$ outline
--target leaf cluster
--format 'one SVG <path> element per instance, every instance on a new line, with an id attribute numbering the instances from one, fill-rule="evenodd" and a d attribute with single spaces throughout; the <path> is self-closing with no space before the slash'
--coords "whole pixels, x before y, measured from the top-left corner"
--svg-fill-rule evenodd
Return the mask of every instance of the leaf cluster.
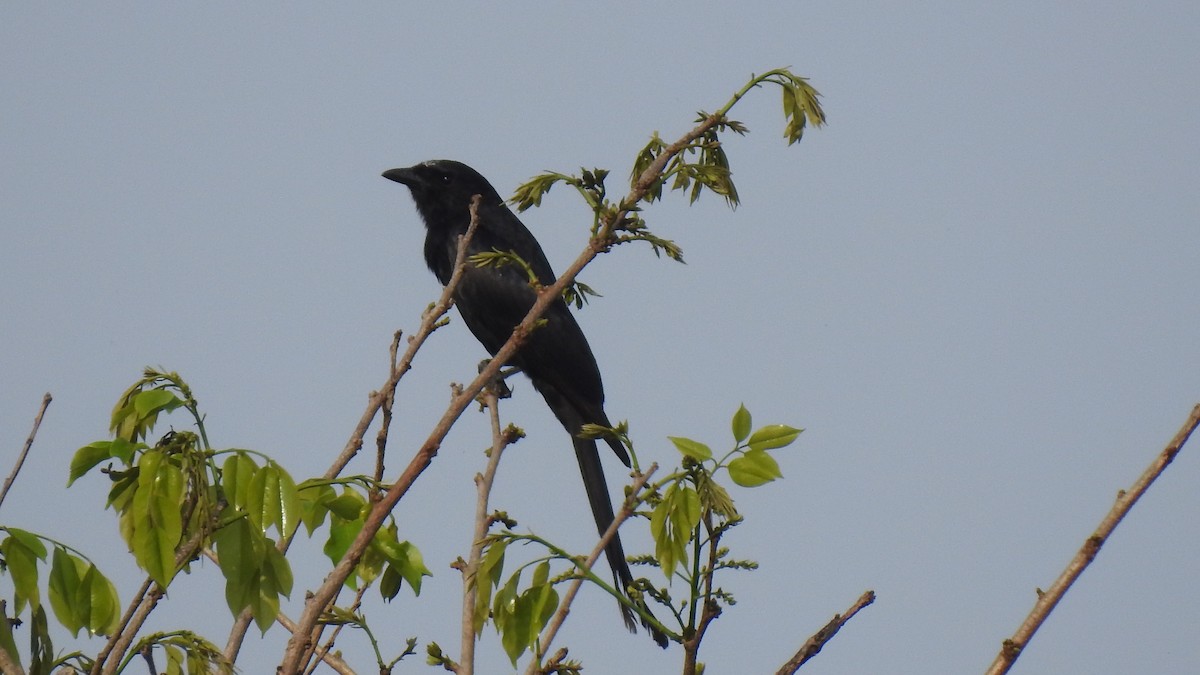
<path id="1" fill-rule="evenodd" d="M 548 623 L 559 603 L 559 595 L 553 586 L 564 577 L 550 578 L 550 560 L 544 559 L 536 562 L 528 586 L 522 589 L 522 573 L 529 565 L 520 566 L 504 581 L 503 570 L 508 543 L 521 539 L 508 534 L 489 536 L 477 573 L 469 582 L 476 594 L 475 613 L 473 617 L 473 626 L 476 636 L 480 635 L 489 618 L 501 638 L 501 644 L 514 666 L 519 658 L 528 650 L 537 648 L 537 641 L 542 630 Z"/>
<path id="2" fill-rule="evenodd" d="M 203 419 L 191 390 L 178 374 L 148 368 L 140 379 L 122 393 L 111 415 L 112 438 L 81 446 L 70 462 L 68 486 L 95 470 L 108 476 L 110 483 L 106 505 L 117 513 L 119 531 L 135 562 L 162 593 L 202 554 L 213 558 L 225 579 L 225 601 L 233 617 L 248 610 L 263 633 L 273 625 L 279 613 L 281 598 L 289 597 L 295 585 L 285 546 L 302 522 L 311 537 L 319 530 L 327 532 L 324 551 L 336 565 L 362 527 L 371 507 L 368 493 L 380 489 L 371 479 L 311 480 L 298 484 L 280 464 L 249 449 L 215 450 L 208 446 Z M 39 582 L 39 569 L 48 566 L 48 596 L 55 619 L 70 632 L 109 635 L 121 630 L 121 606 L 115 586 L 84 556 L 64 545 L 18 528 L 0 526 L 0 563 L 13 581 L 13 616 L 29 609 L 41 651 L 53 655 L 46 619 Z M 394 599 L 405 582 L 419 595 L 422 577 L 431 575 L 417 547 L 400 539 L 393 519 L 375 534 L 365 556 L 347 583 L 353 588 L 378 581 L 381 596 Z M 200 637 L 185 631 L 148 635 L 135 642 L 139 649 L 161 648 L 169 673 L 231 672 L 217 650 Z M 169 430 L 151 446 L 148 441 L 161 416 L 182 409 L 188 411 L 198 431 Z M 0 646 L 15 658 L 8 621 L 0 619 Z M 71 659 L 90 670 L 92 662 L 77 654 L 45 662 L 59 666 Z"/>
<path id="3" fill-rule="evenodd" d="M 744 488 L 760 487 L 783 476 L 771 451 L 791 445 L 802 431 L 789 425 L 769 424 L 752 431 L 752 416 L 743 404 L 734 414 L 731 421 L 733 448 L 718 458 L 707 444 L 685 437 L 668 437 L 683 456 L 683 469 L 657 484 L 655 494 L 651 495 L 650 527 L 655 543 L 655 557 L 641 561 L 659 566 L 669 581 L 679 579 L 687 589 L 687 597 L 676 605 L 666 589 L 648 589 L 649 595 L 672 611 L 680 622 L 682 635 L 693 635 L 703 617 L 697 613 L 702 609 L 715 617 L 721 605 L 734 605 L 733 595 L 715 585 L 716 572 L 725 569 L 753 570 L 757 567 L 755 562 L 729 559 L 729 550 L 720 544 L 723 535 L 742 521 L 731 496 L 718 479 L 725 472 L 734 484 Z"/>
<path id="4" fill-rule="evenodd" d="M 683 262 L 682 249 L 675 243 L 652 232 L 640 214 L 642 207 L 662 198 L 664 189 L 687 192 L 689 203 L 694 203 L 705 190 L 720 196 L 733 209 L 740 201 L 733 179 L 733 171 L 723 144 L 723 134 L 745 135 L 749 130 L 744 124 L 728 117 L 728 113 L 751 90 L 768 83 L 781 88 L 785 123 L 784 135 L 790 145 L 800 141 L 807 126 L 822 126 L 826 116 L 820 104 L 820 94 L 804 79 L 781 67 L 753 77 L 716 113 L 699 112 L 695 128 L 678 141 L 668 144 L 656 131 L 635 157 L 629 179 L 630 193 L 616 200 L 609 198 L 605 182 L 610 172 L 605 169 L 581 169 L 576 175 L 547 170 L 518 186 L 509 202 L 520 211 L 539 206 L 547 193 L 559 183 L 573 187 L 592 213 L 591 233 L 594 246 L 604 251 L 617 244 L 639 241 L 648 243 L 656 255 Z M 582 300 L 575 295 L 575 303 L 581 306 Z"/>

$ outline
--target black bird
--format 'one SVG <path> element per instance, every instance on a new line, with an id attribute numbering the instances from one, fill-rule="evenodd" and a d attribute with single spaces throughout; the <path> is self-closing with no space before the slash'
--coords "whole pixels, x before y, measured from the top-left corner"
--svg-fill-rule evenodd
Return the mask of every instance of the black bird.
<path id="1" fill-rule="evenodd" d="M 411 167 L 387 170 L 382 177 L 407 185 L 427 229 L 424 252 L 426 264 L 444 286 L 453 275 L 458 237 L 466 232 L 470 221 L 469 206 L 474 195 L 480 195 L 479 222 L 467 255 L 492 251 L 513 252 L 528 264 L 542 286 L 549 286 L 557 280 L 539 243 L 482 175 L 463 163 L 449 160 L 431 160 Z M 604 395 L 600 373 L 588 342 L 565 301 L 560 296 L 543 314 L 544 324 L 532 331 L 509 364 L 522 369 L 571 437 L 598 532 L 603 534 L 614 520 L 614 512 L 595 440 L 578 437 L 583 423 L 612 426 L 603 409 Z M 482 268 L 467 264 L 453 298 L 467 327 L 490 354 L 495 355 L 535 303 L 537 295 L 525 271 L 514 265 Z M 604 551 L 618 587 L 624 592 L 632 578 L 619 535 L 614 537 Z M 618 440 L 607 438 L 608 444 L 627 468 L 631 459 Z M 624 620 L 630 631 L 636 631 L 633 611 L 621 604 Z M 665 649 L 667 637 L 644 622 L 656 642 Z"/>

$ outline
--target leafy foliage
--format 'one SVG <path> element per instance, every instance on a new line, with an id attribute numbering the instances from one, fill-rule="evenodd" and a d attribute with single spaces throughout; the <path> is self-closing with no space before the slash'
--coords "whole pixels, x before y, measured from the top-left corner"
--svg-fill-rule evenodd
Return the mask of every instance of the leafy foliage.
<path id="1" fill-rule="evenodd" d="M 162 592 L 204 551 L 213 557 L 225 580 L 225 599 L 232 616 L 248 610 L 261 631 L 266 632 L 278 618 L 281 598 L 290 597 L 294 584 L 292 570 L 279 542 L 290 539 L 302 522 L 310 536 L 329 523 L 325 550 L 336 564 L 370 508 L 365 492 L 379 488 L 368 478 L 345 479 L 339 494 L 330 481 L 314 480 L 298 484 L 280 464 L 249 449 L 213 450 L 208 444 L 203 418 L 191 390 L 179 375 L 148 368 L 140 379 L 122 393 L 111 415 L 113 438 L 84 445 L 75 454 L 69 466 L 68 485 L 97 470 L 110 478 L 107 506 L 116 512 L 120 533 L 135 562 Z M 93 667 L 87 658 L 77 654 L 55 660 L 42 599 L 46 597 L 58 623 L 74 636 L 81 630 L 104 636 L 121 630 L 121 605 L 114 585 L 86 557 L 67 546 L 19 528 L 0 526 L 0 563 L 13 582 L 13 615 L 30 610 L 36 646 L 30 672 L 50 672 L 50 668 L 75 663 L 81 672 Z M 379 531 L 350 585 L 368 584 L 380 579 L 380 593 L 387 599 L 395 598 L 405 583 L 419 594 L 423 577 L 430 574 L 417 547 L 398 538 L 395 522 Z M 230 673 L 233 669 L 210 642 L 185 630 L 144 636 L 136 644 L 140 650 L 161 650 L 167 673 Z M 189 413 L 197 431 L 170 430 L 151 445 L 147 443 L 161 415 L 183 409 Z M 18 652 L 7 644 L 12 632 L 0 628 L 0 645 L 14 658 Z M 46 596 L 41 590 L 39 570 L 48 567 Z"/>

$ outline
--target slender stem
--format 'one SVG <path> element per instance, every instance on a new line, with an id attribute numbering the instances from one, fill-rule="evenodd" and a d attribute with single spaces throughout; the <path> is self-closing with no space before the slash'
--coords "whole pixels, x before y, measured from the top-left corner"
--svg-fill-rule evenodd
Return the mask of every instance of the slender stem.
<path id="1" fill-rule="evenodd" d="M 32 429 L 24 444 L 23 448 L 11 473 L 6 479 L 0 492 L 0 505 L 2 505 L 9 491 L 24 463 L 30 451 L 38 430 L 42 421 L 44 414 L 52 400 L 52 395 L 48 392 L 44 396 L 41 406 L 35 418 Z"/>
<path id="2" fill-rule="evenodd" d="M 475 656 L 476 634 L 474 626 L 477 596 L 477 576 L 489 523 L 488 514 L 490 495 L 502 453 L 509 443 L 501 427 L 498 405 L 499 397 L 493 385 L 484 389 L 482 396 L 484 404 L 488 407 L 492 431 L 492 443 L 487 464 L 484 473 L 476 475 L 477 496 L 472 543 L 466 565 L 462 571 L 464 587 L 461 621 L 461 648 L 458 675 L 472 675 L 475 671 Z"/>
<path id="3" fill-rule="evenodd" d="M 874 591 L 868 590 L 844 613 L 837 615 L 821 629 L 807 640 L 792 658 L 777 671 L 776 675 L 793 675 L 800 666 L 820 652 L 822 648 L 858 611 L 874 602 L 875 596 Z"/>
<path id="4" fill-rule="evenodd" d="M 988 670 L 987 675 L 999 675 L 1007 673 L 1033 636 L 1074 582 L 1092 562 L 1107 539 L 1140 498 L 1171 463 L 1200 422 L 1200 404 L 1197 404 L 1173 439 L 1168 444 L 1154 459 L 1128 491 L 1120 491 L 1114 505 L 1095 531 L 1086 541 L 1061 574 L 1047 590 L 1040 593 L 1034 607 L 1013 636 L 1003 642 L 1000 652 Z"/>

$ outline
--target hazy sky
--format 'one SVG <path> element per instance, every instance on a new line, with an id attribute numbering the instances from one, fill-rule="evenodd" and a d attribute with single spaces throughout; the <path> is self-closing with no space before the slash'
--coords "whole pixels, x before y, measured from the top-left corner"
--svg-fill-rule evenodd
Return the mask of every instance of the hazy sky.
<path id="1" fill-rule="evenodd" d="M 538 171 L 607 166 L 620 179 L 651 132 L 677 138 L 701 109 L 716 109 L 755 72 L 788 65 L 820 89 L 831 124 L 786 148 L 777 90 L 759 90 L 733 112 L 752 132 L 726 144 L 744 204 L 734 212 L 708 196 L 690 210 L 679 196 L 645 213 L 652 227 L 684 248 L 687 266 L 629 247 L 601 257 L 581 278 L 604 294 L 579 315 L 604 374 L 610 417 L 629 420 L 643 460 L 678 461 L 667 434 L 727 445 L 729 415 L 743 401 L 759 423 L 782 422 L 808 429 L 780 458 L 785 481 L 733 495 L 748 520 L 726 542 L 762 568 L 721 582 L 741 601 L 714 624 L 703 649 L 711 673 L 772 673 L 813 632 L 869 588 L 879 595 L 803 673 L 980 673 L 1111 505 L 1176 431 L 1200 395 L 1198 289 L 1200 252 L 1200 6 L 1194 2 L 822 3 L 547 3 L 280 5 L 219 3 L 4 4 L 0 12 L 0 455 L 10 466 L 45 390 L 56 398 L 0 522 L 64 539 L 93 556 L 128 598 L 140 575 L 118 573 L 126 559 L 98 475 L 65 492 L 66 463 L 77 447 L 105 437 L 111 405 L 147 364 L 180 371 L 197 392 L 215 446 L 252 448 L 277 456 L 298 479 L 320 473 L 345 442 L 371 391 L 383 382 L 392 331 L 412 331 L 439 288 L 421 260 L 422 229 L 407 192 L 379 172 L 440 156 L 474 165 L 504 194 Z M 1122 526 L 1017 664 L 1018 673 L 1189 673 L 1199 661 L 1200 448 L 1188 447 Z M 395 516 L 435 573 L 420 598 L 367 607 L 370 619 L 397 652 L 408 635 L 457 651 L 458 574 L 447 565 L 467 550 L 474 475 L 489 437 L 484 416 L 469 412 Z M 526 380 L 501 412 L 530 433 L 506 458 L 494 502 L 537 533 L 583 551 L 595 537 L 567 439 Z M 484 353 L 457 319 L 422 352 L 398 397 L 390 476 L 424 437 L 448 399 L 448 383 L 469 379 Z M 562 639 L 593 673 L 677 672 L 681 653 L 624 633 L 610 598 L 585 592 Z M 229 621 L 214 566 L 202 565 L 175 586 L 152 627 L 192 626 L 223 645 Z M 588 212 L 561 187 L 525 219 L 559 270 L 584 246 Z M 284 639 L 279 631 L 247 644 L 243 672 L 272 673 Z M 316 545 L 303 545 L 290 613 L 325 573 Z M 507 666 L 490 629 L 482 653 L 497 673 Z M 342 644 L 361 673 L 372 670 L 360 639 Z M 648 536 L 627 532 L 627 548 L 649 550 Z M 420 656 L 396 672 L 426 672 Z"/>

